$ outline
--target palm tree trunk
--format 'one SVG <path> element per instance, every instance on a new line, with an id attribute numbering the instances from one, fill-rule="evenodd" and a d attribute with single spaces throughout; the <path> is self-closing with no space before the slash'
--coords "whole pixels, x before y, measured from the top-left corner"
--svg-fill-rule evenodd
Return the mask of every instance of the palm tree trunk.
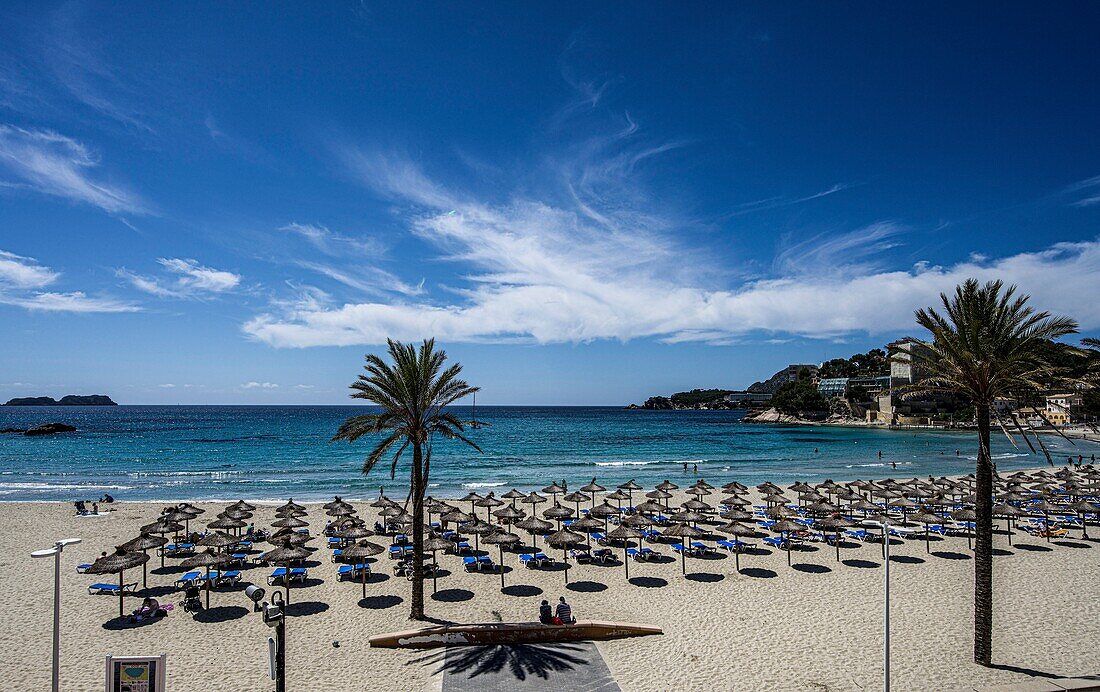
<path id="1" fill-rule="evenodd" d="M 979 437 L 979 447 L 976 464 L 975 541 L 974 658 L 976 663 L 985 666 L 991 665 L 992 642 L 993 589 L 992 580 L 992 461 L 990 451 L 990 413 L 988 404 L 977 404 L 976 409 Z"/>
<path id="2" fill-rule="evenodd" d="M 424 548 L 424 490 L 426 485 L 423 478 L 421 443 L 417 440 L 413 442 L 413 456 L 411 486 L 412 501 L 413 535 L 412 593 L 410 619 L 417 620 L 425 620 L 424 609 L 423 560 Z"/>

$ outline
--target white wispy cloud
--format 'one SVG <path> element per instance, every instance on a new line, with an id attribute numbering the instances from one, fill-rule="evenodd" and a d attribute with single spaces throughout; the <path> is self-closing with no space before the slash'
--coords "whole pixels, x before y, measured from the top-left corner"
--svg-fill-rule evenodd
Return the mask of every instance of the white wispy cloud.
<path id="1" fill-rule="evenodd" d="M 291 222 L 278 229 L 302 237 L 320 251 L 331 256 L 344 256 L 352 254 L 361 258 L 372 258 L 386 254 L 385 245 L 374 238 L 366 237 L 355 237 L 336 232 L 321 224 L 316 224 Z"/>
<path id="2" fill-rule="evenodd" d="M 129 302 L 109 297 L 89 296 L 80 290 L 71 292 L 43 292 L 21 295 L 11 295 L 0 292 L 0 303 L 24 308 L 33 311 L 87 313 L 120 313 L 141 311 L 141 307 Z"/>
<path id="3" fill-rule="evenodd" d="M 240 385 L 240 388 L 245 389 L 275 389 L 279 387 L 278 383 L 265 382 L 251 381 Z"/>
<path id="4" fill-rule="evenodd" d="M 36 260 L 0 250 L 0 284 L 21 289 L 41 288 L 52 283 L 58 278 L 59 274 L 39 264 Z"/>
<path id="5" fill-rule="evenodd" d="M 194 298 L 231 291 L 241 283 L 241 276 L 232 272 L 216 269 L 199 264 L 196 260 L 176 258 L 158 258 L 158 262 L 167 273 L 167 277 L 155 277 L 138 274 L 123 268 L 116 271 L 118 276 L 127 280 L 137 289 L 160 297 L 173 298 Z"/>
<path id="6" fill-rule="evenodd" d="M 23 185 L 40 193 L 94 206 L 112 214 L 123 213 L 140 214 L 148 212 L 147 206 L 138 195 L 123 186 L 99 179 L 94 175 L 99 164 L 97 157 L 81 142 L 49 130 L 31 130 L 0 124 L 0 167 L 19 178 Z"/>
<path id="7" fill-rule="evenodd" d="M 445 341 L 550 343 L 645 338 L 716 343 L 753 332 L 823 338 L 859 332 L 880 333 L 912 329 L 914 309 L 935 303 L 939 293 L 970 277 L 1003 279 L 1034 295 L 1036 305 L 1075 316 L 1087 327 L 1100 326 L 1100 308 L 1091 297 L 1100 289 L 1100 241 L 1055 244 L 1043 250 L 992 259 L 974 258 L 947 266 L 920 264 L 903 270 L 868 269 L 867 256 L 895 242 L 899 227 L 886 221 L 845 235 L 787 249 L 780 263 L 785 269 L 774 277 L 727 288 L 702 285 L 674 267 L 683 266 L 690 253 L 667 236 L 645 228 L 620 231 L 621 221 L 606 225 L 581 212 L 521 198 L 496 206 L 448 191 L 404 161 L 391 167 L 384 158 L 369 162 L 370 184 L 413 205 L 409 217 L 411 232 L 436 247 L 441 257 L 473 268 L 454 303 L 419 300 L 380 301 L 332 305 L 314 304 L 260 315 L 244 324 L 245 333 L 272 345 L 284 347 L 377 344 L 389 337 L 409 340 L 435 336 Z M 834 272 L 798 271 L 798 263 L 832 263 L 848 254 L 858 261 L 839 263 Z M 1078 283 L 1073 291 L 1064 291 L 1056 276 L 1073 276 Z"/>
<path id="8" fill-rule="evenodd" d="M 1071 203 L 1073 206 L 1084 207 L 1100 204 L 1100 176 L 1095 176 L 1090 178 L 1079 181 L 1067 187 L 1066 192 L 1077 198 Z"/>
<path id="9" fill-rule="evenodd" d="M 21 307 L 29 310 L 51 312 L 111 313 L 140 311 L 140 307 L 129 302 L 106 296 L 90 296 L 81 291 L 61 292 L 40 290 L 57 282 L 61 274 L 42 264 L 35 259 L 0 250 L 0 304 Z"/>

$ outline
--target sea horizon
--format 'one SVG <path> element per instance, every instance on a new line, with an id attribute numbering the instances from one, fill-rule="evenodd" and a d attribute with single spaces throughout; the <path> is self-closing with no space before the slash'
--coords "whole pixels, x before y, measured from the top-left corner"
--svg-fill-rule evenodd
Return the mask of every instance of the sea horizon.
<path id="1" fill-rule="evenodd" d="M 632 479 L 647 487 L 667 479 L 684 486 L 702 476 L 717 486 L 734 479 L 751 486 L 767 480 L 779 481 L 962 475 L 972 471 L 977 442 L 974 431 L 892 429 L 743 423 L 744 411 L 641 411 L 609 406 L 478 406 L 477 417 L 488 425 L 468 431 L 483 453 L 456 442 L 436 442 L 428 495 L 457 498 L 471 491 L 500 493 L 514 487 L 528 492 L 562 480 L 577 488 L 595 477 L 609 488 Z M 0 437 L 0 501 L 67 501 L 97 499 L 107 492 L 120 501 L 213 501 L 246 498 L 253 500 L 319 500 L 338 495 L 354 498 L 375 497 L 382 486 L 389 495 L 404 495 L 408 486 L 405 459 L 391 481 L 387 459 L 364 477 L 360 465 L 373 444 L 366 438 L 353 445 L 328 442 L 348 412 L 370 407 L 348 404 L 243 406 L 217 405 L 123 405 L 112 407 L 67 407 L 62 421 L 77 426 L 78 432 L 35 438 L 12 435 Z M 1046 458 L 999 436 L 993 439 L 993 456 L 1002 471 L 1047 466 Z M 0 427 L 32 425 L 57 419 L 57 407 L 2 407 Z M 1064 440 L 1050 434 L 1044 441 L 1058 466 L 1081 453 L 1086 459 L 1100 451 L 1098 443 Z"/>

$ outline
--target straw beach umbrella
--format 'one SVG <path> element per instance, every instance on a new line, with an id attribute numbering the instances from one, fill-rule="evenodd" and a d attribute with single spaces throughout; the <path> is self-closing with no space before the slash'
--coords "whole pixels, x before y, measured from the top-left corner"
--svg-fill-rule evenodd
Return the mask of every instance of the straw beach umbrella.
<path id="1" fill-rule="evenodd" d="M 294 546 L 287 540 L 276 544 L 275 548 L 261 555 L 262 561 L 284 566 L 288 572 L 284 580 L 285 588 L 285 603 L 290 604 L 290 565 L 294 562 L 303 560 L 312 554 L 305 546 Z"/>
<path id="2" fill-rule="evenodd" d="M 917 513 L 912 516 L 911 519 L 924 525 L 926 542 L 926 553 L 930 553 L 930 544 L 929 525 L 940 522 L 940 517 L 930 512 L 922 506 Z"/>
<path id="3" fill-rule="evenodd" d="M 503 561 L 503 549 L 505 545 L 511 545 L 521 541 L 521 537 L 513 533 L 502 531 L 497 531 L 486 535 L 482 542 L 490 545 L 494 544 L 498 546 L 499 556 L 499 567 L 501 578 L 501 590 L 505 589 L 505 571 Z"/>
<path id="4" fill-rule="evenodd" d="M 475 537 L 475 552 L 480 552 L 480 537 L 497 531 L 499 529 L 495 525 L 476 519 L 463 527 L 464 532 L 472 533 Z"/>
<path id="5" fill-rule="evenodd" d="M 237 539 L 225 533 L 219 531 L 215 531 L 208 534 L 200 539 L 196 544 L 206 547 L 218 548 L 219 549 L 238 544 Z"/>
<path id="6" fill-rule="evenodd" d="M 167 544 L 168 540 L 162 536 L 143 534 L 119 546 L 128 551 L 135 551 L 139 550 L 147 554 L 148 549 L 161 547 Z M 142 586 L 143 591 L 147 588 L 147 560 L 141 564 L 143 569 Z"/>
<path id="7" fill-rule="evenodd" d="M 289 516 L 275 520 L 271 525 L 276 528 L 300 528 L 308 526 L 309 523 L 294 516 Z"/>
<path id="8" fill-rule="evenodd" d="M 756 535 L 755 530 L 750 527 L 735 521 L 731 521 L 718 527 L 719 531 L 733 536 L 737 539 L 744 537 L 752 537 Z M 735 560 L 735 568 L 738 573 L 740 571 L 739 564 L 740 547 L 734 550 Z"/>
<path id="9" fill-rule="evenodd" d="M 695 538 L 704 535 L 704 532 L 694 527 L 687 523 L 675 523 L 661 534 L 665 536 L 681 538 L 681 543 L 682 547 L 681 552 L 682 574 L 686 574 L 686 554 L 688 547 L 688 538 Z"/>
<path id="10" fill-rule="evenodd" d="M 839 535 L 841 530 L 854 526 L 854 523 L 843 517 L 835 516 L 821 519 L 815 522 L 816 526 L 822 529 L 834 531 L 834 545 L 836 553 L 836 558 L 839 563 L 840 554 L 839 552 L 840 540 Z"/>
<path id="11" fill-rule="evenodd" d="M 782 545 L 786 546 L 785 550 L 788 558 L 788 565 L 791 566 L 791 547 L 789 539 L 789 534 L 803 529 L 804 527 L 789 520 L 785 519 L 777 520 L 771 527 L 771 530 L 781 534 L 782 538 Z"/>
<path id="12" fill-rule="evenodd" d="M 629 539 L 640 539 L 643 535 L 641 531 L 626 525 L 622 524 L 607 534 L 608 539 L 621 541 L 623 549 L 623 558 L 625 577 L 629 581 L 629 562 L 627 552 Z"/>
<path id="13" fill-rule="evenodd" d="M 533 548 L 537 549 L 537 542 L 536 535 L 545 534 L 555 527 L 552 523 L 538 518 L 534 516 L 530 516 L 515 523 L 514 526 L 527 532 L 532 536 Z"/>
<path id="14" fill-rule="evenodd" d="M 140 528 L 140 534 L 157 534 L 162 535 L 170 533 L 177 534 L 179 530 L 183 529 L 182 525 L 177 523 L 164 521 L 157 521 L 150 524 L 145 525 Z M 163 569 L 165 565 L 165 557 L 162 551 L 160 555 L 161 568 Z"/>
<path id="15" fill-rule="evenodd" d="M 1087 522 L 1084 515 L 1087 513 L 1096 513 L 1100 512 L 1100 508 L 1093 504 L 1085 500 L 1080 500 L 1070 505 L 1070 508 L 1074 510 L 1078 515 L 1082 523 L 1082 528 L 1083 532 L 1082 539 L 1088 539 L 1087 530 Z"/>
<path id="16" fill-rule="evenodd" d="M 442 550 L 451 550 L 455 546 L 454 542 L 438 537 L 433 537 L 424 541 L 424 549 L 432 551 L 433 567 L 433 593 L 436 593 L 438 574 L 437 551 Z"/>
<path id="17" fill-rule="evenodd" d="M 568 529 L 562 529 L 550 535 L 547 539 L 548 544 L 554 547 L 560 547 L 563 551 L 563 560 L 565 567 L 565 583 L 568 584 L 568 572 L 569 568 L 568 553 L 568 549 L 578 544 L 584 540 L 584 537 Z"/>
<path id="18" fill-rule="evenodd" d="M 570 531 L 583 531 L 585 534 L 586 545 L 591 550 L 591 536 L 592 532 L 597 531 L 604 528 L 603 523 L 593 517 L 587 516 L 572 522 L 569 526 Z"/>
<path id="19" fill-rule="evenodd" d="M 628 503 L 633 506 L 632 493 L 637 490 L 641 490 L 644 488 L 633 479 L 632 479 L 618 486 L 618 490 L 625 490 L 628 494 Z"/>
<path id="20" fill-rule="evenodd" d="M 185 569 L 191 569 L 197 567 L 204 567 L 206 571 L 204 583 L 206 594 L 206 608 L 209 609 L 210 605 L 210 595 L 211 585 L 210 570 L 211 566 L 222 565 L 229 561 L 229 556 L 222 553 L 215 553 L 213 547 L 208 549 L 184 560 L 180 564 Z"/>
<path id="21" fill-rule="evenodd" d="M 342 549 L 342 557 L 346 560 L 350 559 L 353 567 L 360 564 L 366 564 L 359 562 L 365 558 L 380 554 L 385 551 L 384 547 L 366 540 L 363 540 L 358 542 L 354 542 L 350 545 Z M 360 570 L 363 598 L 366 598 L 366 575 L 367 569 Z"/>
<path id="22" fill-rule="evenodd" d="M 124 587 L 123 574 L 125 570 L 144 564 L 149 560 L 148 554 L 126 549 L 120 546 L 112 553 L 98 558 L 85 572 L 91 574 L 119 574 L 119 618 L 124 616 Z"/>
<path id="23" fill-rule="evenodd" d="M 1002 517 L 1006 518 L 1008 543 L 1010 547 L 1012 546 L 1013 520 L 1024 513 L 1022 510 L 1006 502 L 1002 502 L 993 506 L 992 511 L 994 516 Z"/>
<path id="24" fill-rule="evenodd" d="M 957 521 L 968 522 L 974 522 L 977 516 L 975 510 L 970 508 L 963 508 L 952 512 L 951 517 Z M 968 549 L 972 549 L 972 540 L 973 532 L 968 528 L 966 532 L 968 540 Z"/>

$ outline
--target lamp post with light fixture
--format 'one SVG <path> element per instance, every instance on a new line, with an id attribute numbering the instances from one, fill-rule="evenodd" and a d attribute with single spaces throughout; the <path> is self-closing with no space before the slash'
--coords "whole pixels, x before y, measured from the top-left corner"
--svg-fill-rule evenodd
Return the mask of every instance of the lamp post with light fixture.
<path id="1" fill-rule="evenodd" d="M 53 634 L 52 671 L 52 692 L 59 692 L 59 669 L 60 663 L 59 659 L 60 643 L 60 576 L 61 556 L 65 546 L 79 544 L 82 540 L 78 538 L 68 538 L 57 541 L 53 547 L 31 552 L 32 558 L 43 558 L 53 556 L 55 561 Z"/>

